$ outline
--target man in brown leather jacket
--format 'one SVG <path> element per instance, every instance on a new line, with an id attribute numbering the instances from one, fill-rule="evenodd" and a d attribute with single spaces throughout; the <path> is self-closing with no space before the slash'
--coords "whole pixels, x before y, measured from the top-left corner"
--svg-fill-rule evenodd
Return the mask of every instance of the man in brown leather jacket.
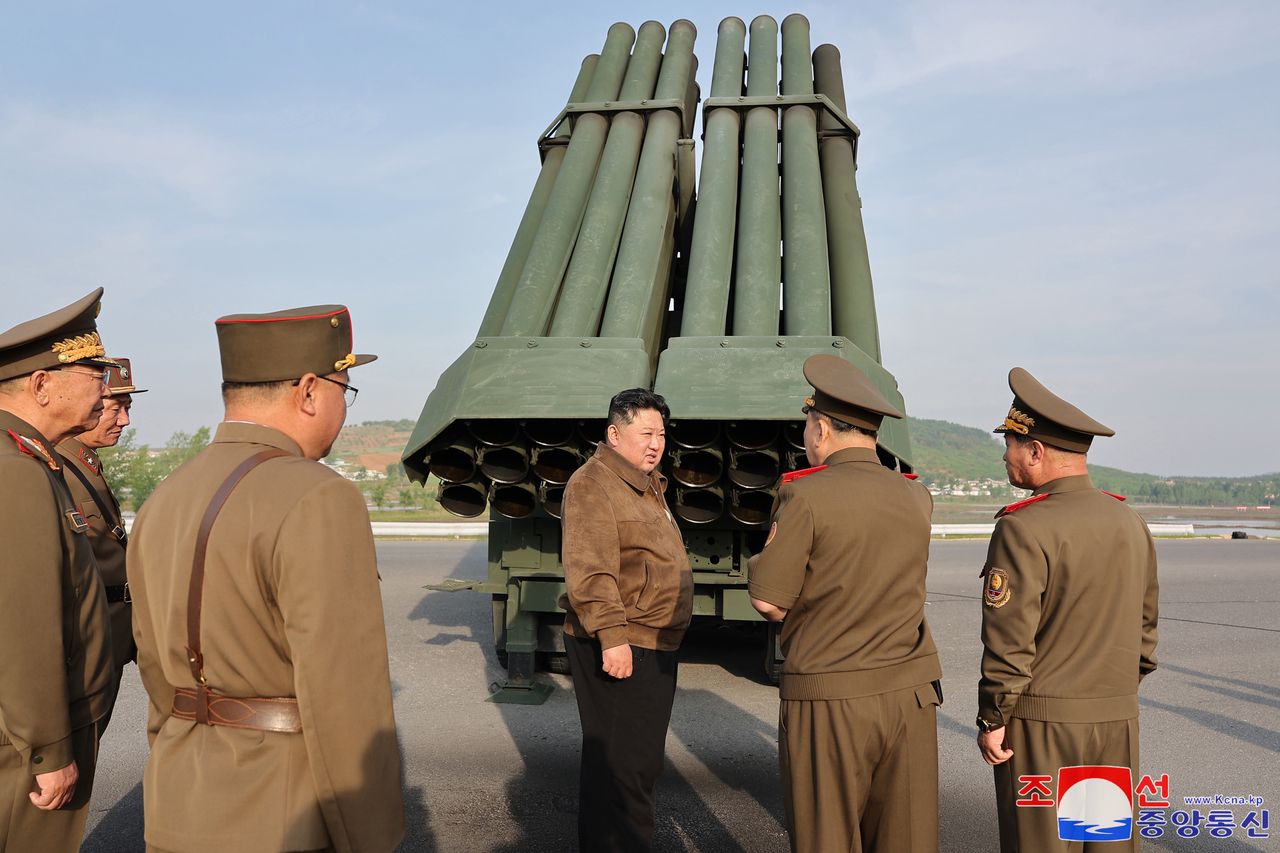
<path id="1" fill-rule="evenodd" d="M 130 411 L 134 394 L 146 392 L 135 385 L 130 360 L 126 358 L 113 358 L 114 365 L 107 369 L 107 395 L 104 399 L 102 413 L 95 428 L 63 440 L 58 446 L 58 453 L 63 461 L 67 483 L 74 499 L 89 524 L 88 536 L 92 544 L 99 574 L 104 585 L 112 633 L 113 674 L 116 682 L 120 682 L 124 666 L 135 658 L 135 649 L 132 632 L 132 607 L 126 577 L 126 531 L 120 506 L 106 478 L 98 451 L 117 444 L 124 428 L 130 424 Z M 100 729 L 105 732 L 110 718 L 110 710 L 100 723 Z"/>
<path id="2" fill-rule="evenodd" d="M 1016 487 L 1035 490 L 1030 498 L 1001 509 L 983 570 L 982 638 L 984 647 L 978 691 L 978 745 L 983 759 L 994 767 L 1002 853 L 1081 850 L 1080 842 L 1100 838 L 1096 850 L 1138 850 L 1141 844 L 1130 814 L 1077 814 L 1076 803 L 1053 800 L 1064 793 L 1060 769 L 1100 764 L 1128 771 L 1129 781 L 1103 781 L 1119 788 L 1114 797 L 1094 797 L 1100 802 L 1123 802 L 1138 781 L 1138 684 L 1156 665 L 1158 587 L 1154 546 L 1145 522 L 1117 496 L 1095 489 L 1088 475 L 1086 455 L 1094 436 L 1112 436 L 1114 432 L 1050 391 L 1021 367 L 1008 374 L 1014 404 L 996 432 L 1005 434 L 1008 479 Z M 1026 781 L 1032 775 L 1048 780 L 1050 796 Z"/>
<path id="3" fill-rule="evenodd" d="M 403 835 L 403 806 L 383 615 L 372 535 L 363 496 L 354 485 L 316 461 L 328 454 L 356 394 L 347 372 L 375 357 L 353 354 L 350 313 L 340 304 L 225 317 L 217 321 L 226 415 L 209 446 L 163 481 L 137 515 L 127 557 L 140 672 L 150 700 L 148 727 L 151 749 L 144 777 L 145 834 L 149 849 L 177 851 L 392 851 Z"/>
<path id="4" fill-rule="evenodd" d="M 610 403 L 606 440 L 598 444 L 595 454 L 569 478 L 563 502 L 563 558 L 567 593 L 559 602 L 566 611 L 565 640 L 583 731 L 579 810 L 579 843 L 581 851 L 649 850 L 654 829 L 654 790 L 663 765 L 664 746 L 676 686 L 678 649 L 692 614 L 692 575 L 683 538 L 664 500 L 666 478 L 656 471 L 665 449 L 665 426 L 669 413 L 664 398 L 643 388 L 617 393 Z"/>
<path id="5" fill-rule="evenodd" d="M 94 780 L 99 729 L 115 690 L 105 594 L 96 570 L 86 520 L 77 508 L 64 479 L 64 466 L 54 450 L 56 443 L 99 422 L 105 390 L 104 353 L 95 322 L 103 289 L 99 288 L 71 305 L 13 328 L 0 335 L 0 656 L 0 851 L 78 851 Z"/>

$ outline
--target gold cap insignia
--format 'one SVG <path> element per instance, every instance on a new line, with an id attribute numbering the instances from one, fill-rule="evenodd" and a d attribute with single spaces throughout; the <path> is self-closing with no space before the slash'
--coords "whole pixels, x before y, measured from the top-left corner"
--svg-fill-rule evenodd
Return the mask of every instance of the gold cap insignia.
<path id="1" fill-rule="evenodd" d="M 1004 422 L 1004 428 L 1022 435 L 1028 435 L 1030 427 L 1034 427 L 1036 422 L 1034 418 L 1024 413 L 1013 407 L 1012 406 Z"/>
<path id="2" fill-rule="evenodd" d="M 346 356 L 334 363 L 334 368 L 335 372 L 339 372 L 355 365 L 356 361 L 356 356 L 349 352 Z"/>
<path id="3" fill-rule="evenodd" d="M 96 331 L 55 342 L 52 346 L 52 352 L 57 354 L 59 362 L 66 364 L 87 358 L 105 357 L 105 350 L 101 342 L 99 335 Z"/>

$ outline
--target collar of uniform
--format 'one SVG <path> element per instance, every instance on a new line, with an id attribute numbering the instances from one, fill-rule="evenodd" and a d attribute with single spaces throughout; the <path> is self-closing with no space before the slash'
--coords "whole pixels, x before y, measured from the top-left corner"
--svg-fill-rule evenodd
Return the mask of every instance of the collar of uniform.
<path id="1" fill-rule="evenodd" d="M 255 423 L 238 421 L 230 422 L 223 421 L 218 427 L 212 443 L 246 443 L 259 444 L 279 449 L 296 456 L 303 456 L 301 449 L 295 441 L 276 429 Z"/>
<path id="2" fill-rule="evenodd" d="M 873 448 L 851 447 L 832 452 L 823 462 L 829 466 L 855 462 L 881 464 L 878 455 Z"/>
<path id="3" fill-rule="evenodd" d="M 22 436 L 37 440 L 45 447 L 53 450 L 47 438 L 36 428 L 21 418 L 6 410 L 0 409 L 0 436 L 4 430 L 10 430 Z"/>
<path id="4" fill-rule="evenodd" d="M 638 492 L 642 493 L 649 489 L 652 481 L 657 478 L 659 491 L 665 491 L 665 478 L 659 473 L 644 474 L 605 442 L 598 442 L 594 457 Z"/>
<path id="5" fill-rule="evenodd" d="M 76 437 L 70 437 L 62 441 L 58 446 L 58 452 L 70 461 L 80 460 L 82 464 L 87 465 L 84 455 L 87 451 L 94 459 L 96 455 Z M 92 470 L 92 465 L 88 465 Z"/>
<path id="6" fill-rule="evenodd" d="M 1044 494 L 1049 494 L 1088 490 L 1094 489 L 1090 476 L 1086 474 L 1063 477 L 1042 485 L 1033 492 L 1033 496 Z"/>

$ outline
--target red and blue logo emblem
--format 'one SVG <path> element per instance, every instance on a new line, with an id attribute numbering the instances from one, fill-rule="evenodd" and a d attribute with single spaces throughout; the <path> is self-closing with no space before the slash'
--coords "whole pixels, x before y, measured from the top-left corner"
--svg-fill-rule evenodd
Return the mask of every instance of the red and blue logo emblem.
<path id="1" fill-rule="evenodd" d="M 1061 767 L 1058 777 L 1057 813 L 1060 839 L 1064 840 L 1097 842 L 1127 840 L 1132 837 L 1133 810 L 1132 794 L 1133 786 L 1130 767 L 1098 765 Z"/>

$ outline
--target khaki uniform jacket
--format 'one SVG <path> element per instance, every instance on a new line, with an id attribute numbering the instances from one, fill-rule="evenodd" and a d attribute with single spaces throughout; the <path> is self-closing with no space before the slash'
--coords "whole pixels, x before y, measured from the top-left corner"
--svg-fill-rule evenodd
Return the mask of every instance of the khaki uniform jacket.
<path id="1" fill-rule="evenodd" d="M 785 659 L 780 691 L 782 699 L 849 699 L 923 685 L 941 677 L 940 661 L 924 615 L 932 498 L 924 486 L 884 467 L 872 449 L 850 448 L 831 454 L 825 468 L 781 486 L 765 548 L 750 560 L 749 595 L 789 611 L 782 625 L 781 644 Z"/>
<path id="2" fill-rule="evenodd" d="M 65 470 L 65 479 L 75 502 L 89 524 L 88 534 L 102 582 L 107 587 L 119 587 L 126 584 L 126 541 L 115 536 L 114 530 L 124 532 L 124 519 L 118 503 L 104 475 L 101 461 L 97 453 L 74 437 L 59 443 L 58 452 L 69 468 L 74 468 L 84 476 L 106 505 L 106 514 L 73 470 Z M 131 621 L 132 607 L 123 601 L 108 602 L 113 638 L 113 656 L 118 669 L 134 657 Z"/>
<path id="3" fill-rule="evenodd" d="M 66 486 L 59 461 L 47 440 L 33 427 L 7 411 L 0 411 L 0 596 L 0 649 L 5 661 L 0 668 L 0 749 L 7 743 L 18 749 L 33 775 L 59 769 L 73 762 L 71 733 L 104 717 L 115 691 L 111 663 L 110 636 L 105 597 L 85 525 Z M 16 437 L 34 440 L 35 447 Z"/>
<path id="4" fill-rule="evenodd" d="M 1035 490 L 1033 503 L 1008 507 L 998 518 L 983 571 L 983 652 L 979 697 L 979 716 L 988 723 L 1001 724 L 1012 717 L 1049 722 L 1090 723 L 1130 719 L 1138 716 L 1138 680 L 1156 668 L 1158 589 L 1154 544 L 1142 518 L 1118 499 L 1096 489 L 1087 475 L 1060 478 Z"/>
<path id="5" fill-rule="evenodd" d="M 160 848 L 185 851 L 280 851 L 332 847 L 339 851 L 391 851 L 403 835 L 403 806 L 383 615 L 372 535 L 364 500 L 356 487 L 321 464 L 304 459 L 296 443 L 278 431 L 246 422 L 221 423 L 212 444 L 162 482 L 137 516 L 127 555 L 139 665 L 150 700 L 148 727 L 151 749 L 144 780 L 146 841 Z M 174 687 L 196 687 L 187 658 L 187 598 L 197 529 L 215 491 L 240 462 L 269 447 L 290 455 L 268 460 L 249 473 L 232 492 L 213 527 L 208 544 L 203 595 L 201 640 L 209 689 L 228 697 L 297 697 L 303 732 L 291 734 L 202 725 L 170 716 Z"/>
<path id="6" fill-rule="evenodd" d="M 602 441 L 594 454 L 569 480 L 563 497 L 562 538 L 566 591 L 558 603 L 566 612 L 565 633 L 580 638 L 596 637 L 605 649 L 625 644 L 665 651 L 677 650 L 691 619 L 693 588 L 692 573 L 682 535 L 664 500 L 666 480 L 660 473 L 644 474 Z"/>

